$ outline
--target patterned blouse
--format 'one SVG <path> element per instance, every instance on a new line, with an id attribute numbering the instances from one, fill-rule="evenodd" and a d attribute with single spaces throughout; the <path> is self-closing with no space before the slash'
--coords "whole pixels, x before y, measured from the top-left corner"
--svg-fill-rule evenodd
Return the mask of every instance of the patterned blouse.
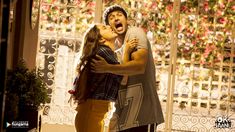
<path id="1" fill-rule="evenodd" d="M 116 101 L 119 88 L 121 83 L 122 77 L 122 76 L 109 73 L 99 73 L 89 72 L 88 77 L 88 88 L 89 86 L 92 90 L 90 94 L 89 98 L 93 99 L 104 100 Z M 112 64 L 119 64 L 119 63 L 116 56 L 114 52 L 111 48 L 105 45 L 99 45 L 97 51 L 96 55 L 97 54 L 105 59 L 107 63 Z M 89 61 L 88 63 L 88 68 L 89 66 Z M 94 56 L 93 58 L 95 58 Z"/>

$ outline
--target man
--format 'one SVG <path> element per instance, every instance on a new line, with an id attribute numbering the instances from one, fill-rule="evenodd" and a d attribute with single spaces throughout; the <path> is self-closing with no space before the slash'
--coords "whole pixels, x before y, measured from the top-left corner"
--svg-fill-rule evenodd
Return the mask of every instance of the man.
<path id="1" fill-rule="evenodd" d="M 117 51 L 120 51 L 122 58 L 120 65 L 115 65 L 109 64 L 102 58 L 98 56 L 99 60 L 93 60 L 93 64 L 94 72 L 101 73 L 107 72 L 110 73 L 122 75 L 128 75 L 127 87 L 121 87 L 119 91 L 118 103 L 116 111 L 113 118 L 117 118 L 118 120 L 116 129 L 123 132 L 148 132 L 148 124 L 152 124 L 151 127 L 153 127 L 155 123 L 158 124 L 164 122 L 161 106 L 159 100 L 156 89 L 155 80 L 155 68 L 150 44 L 147 38 L 145 32 L 141 28 L 133 27 L 128 27 L 127 20 L 127 13 L 120 5 L 114 5 L 107 8 L 104 13 L 103 18 L 106 24 L 111 26 L 114 31 L 118 34 L 118 42 L 124 45 Z M 125 49 L 125 45 L 126 41 L 129 41 L 134 39 L 138 39 L 138 43 L 135 51 L 131 53 L 128 57 L 124 56 Z M 155 131 L 153 128 L 151 132 Z"/>

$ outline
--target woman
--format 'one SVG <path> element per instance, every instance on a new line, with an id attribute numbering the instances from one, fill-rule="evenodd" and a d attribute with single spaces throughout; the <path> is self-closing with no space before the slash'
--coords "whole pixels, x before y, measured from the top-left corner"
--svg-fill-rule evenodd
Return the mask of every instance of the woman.
<path id="1" fill-rule="evenodd" d="M 103 57 L 108 63 L 113 64 L 119 64 L 115 55 L 114 50 L 115 47 L 114 42 L 117 35 L 110 27 L 100 24 L 99 25 L 95 25 L 88 29 L 85 35 L 83 42 L 80 62 L 78 65 L 78 75 L 82 70 L 82 68 L 86 68 L 89 70 L 87 80 L 88 81 L 87 86 L 90 90 L 87 97 L 84 102 L 80 103 L 77 108 L 77 114 L 75 120 L 75 125 L 77 132 L 104 132 L 104 120 L 110 108 L 112 103 L 116 101 L 119 87 L 122 79 L 122 76 L 109 73 L 95 73 L 91 72 L 90 67 L 90 63 L 91 59 L 95 58 L 97 55 Z M 132 41 L 128 41 L 127 48 L 130 53 L 135 47 L 138 41 L 134 40 L 130 40 Z M 74 93 L 71 90 L 70 93 Z M 126 54 L 129 55 L 129 53 Z"/>

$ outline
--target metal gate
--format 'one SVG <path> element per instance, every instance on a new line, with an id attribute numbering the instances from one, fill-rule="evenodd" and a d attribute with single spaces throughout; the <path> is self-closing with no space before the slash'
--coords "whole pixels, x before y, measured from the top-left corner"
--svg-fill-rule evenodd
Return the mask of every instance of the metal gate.
<path id="1" fill-rule="evenodd" d="M 41 5 L 40 11 L 39 48 L 37 56 L 37 66 L 41 72 L 43 77 L 47 84 L 48 88 L 48 93 L 50 97 L 50 102 L 45 106 L 42 119 L 44 123 L 57 124 L 68 124 L 72 125 L 74 121 L 75 111 L 73 107 L 68 102 L 70 96 L 67 91 L 72 88 L 73 79 L 74 79 L 76 71 L 75 71 L 78 58 L 78 54 L 80 47 L 82 36 L 88 25 L 93 22 L 94 10 L 95 5 L 93 1 L 61 0 L 42 0 L 40 5 Z M 91 6 L 84 8 L 87 4 L 91 4 Z"/>

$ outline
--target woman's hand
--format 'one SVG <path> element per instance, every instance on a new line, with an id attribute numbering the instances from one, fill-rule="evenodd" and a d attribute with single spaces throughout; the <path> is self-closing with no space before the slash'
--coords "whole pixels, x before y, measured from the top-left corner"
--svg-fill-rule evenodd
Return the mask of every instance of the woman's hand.
<path id="1" fill-rule="evenodd" d="M 91 65 L 91 69 L 93 69 L 90 71 L 97 73 L 107 73 L 108 71 L 107 72 L 108 68 L 109 65 L 104 58 L 98 55 L 96 55 L 96 58 L 98 59 L 92 59 Z"/>
<path id="2" fill-rule="evenodd" d="M 125 51 L 128 55 L 129 54 L 135 50 L 136 50 L 137 44 L 138 44 L 138 40 L 139 39 L 135 38 L 131 40 L 127 40 L 125 43 Z"/>

